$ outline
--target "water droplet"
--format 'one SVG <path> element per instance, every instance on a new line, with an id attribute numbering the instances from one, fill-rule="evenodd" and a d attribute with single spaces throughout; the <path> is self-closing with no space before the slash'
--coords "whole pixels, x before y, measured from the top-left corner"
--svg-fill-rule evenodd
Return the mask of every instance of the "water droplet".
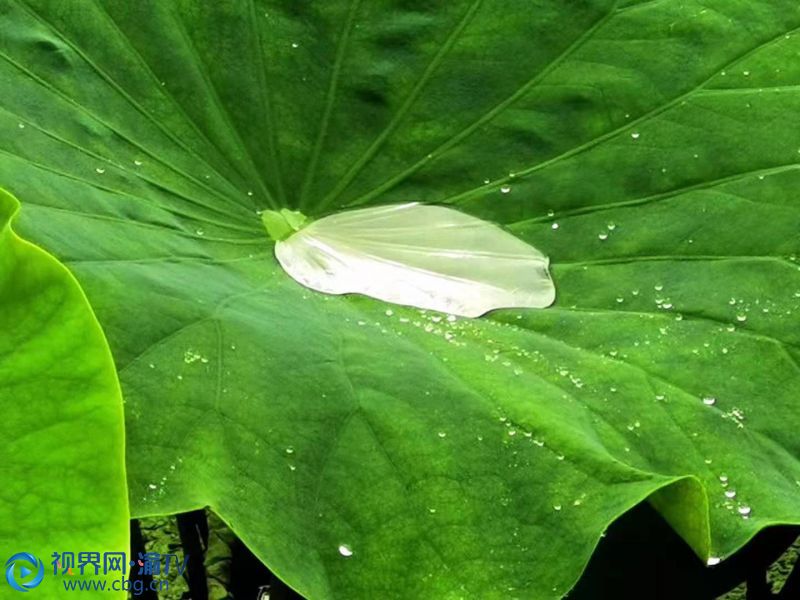
<path id="1" fill-rule="evenodd" d="M 654 286 L 654 290 L 657 291 L 661 291 L 665 288 L 664 287 L 662 284 L 658 284 Z"/>
<path id="2" fill-rule="evenodd" d="M 201 360 L 202 356 L 197 352 L 189 348 L 184 354 L 184 362 L 187 364 L 191 364 Z"/>
<path id="3" fill-rule="evenodd" d="M 199 228 L 195 230 L 196 235 L 197 235 L 201 237 L 205 235 L 205 231 L 201 228 Z"/>
<path id="4" fill-rule="evenodd" d="M 508 185 L 504 185 L 500 187 L 500 192 L 504 194 L 506 194 L 510 192 L 511 191 L 511 187 Z"/>
<path id="5" fill-rule="evenodd" d="M 292 48 L 298 48 L 299 46 L 300 45 L 296 42 L 292 42 L 291 45 Z"/>
<path id="6" fill-rule="evenodd" d="M 559 504 L 555 504 L 557 505 L 553 505 L 553 509 L 556 511 L 560 511 L 562 510 L 562 506 Z"/>
<path id="7" fill-rule="evenodd" d="M 286 455 L 290 455 L 294 454 L 295 450 L 292 446 L 288 446 L 285 450 Z"/>
<path id="8" fill-rule="evenodd" d="M 598 234 L 598 239 L 602 241 L 603 241 L 607 240 L 609 236 L 608 233 L 603 232 L 603 233 Z"/>
<path id="9" fill-rule="evenodd" d="M 741 314 L 737 314 L 736 319 L 740 322 L 745 322 L 747 319 L 747 315 L 740 313 Z"/>
<path id="10" fill-rule="evenodd" d="M 702 400 L 703 404 L 708 405 L 706 406 L 711 406 L 715 405 L 717 401 L 715 397 L 704 397 Z"/>
<path id="11" fill-rule="evenodd" d="M 353 554 L 353 552 L 349 546 L 345 544 L 341 544 L 338 548 L 339 553 L 344 557 L 351 557 Z"/>
<path id="12" fill-rule="evenodd" d="M 731 489 L 732 490 L 726 490 L 724 493 L 725 497 L 732 499 L 736 497 L 736 491 Z"/>
<path id="13" fill-rule="evenodd" d="M 746 77 L 750 76 L 750 71 L 746 70 L 744 72 L 743 70 L 743 75 Z"/>
<path id="14" fill-rule="evenodd" d="M 713 566 L 717 565 L 721 562 L 721 558 L 717 557 L 709 557 L 707 560 L 707 565 L 709 566 Z"/>
<path id="15" fill-rule="evenodd" d="M 143 164 L 143 162 L 137 159 L 133 161 L 135 166 L 142 166 Z"/>
<path id="16" fill-rule="evenodd" d="M 559 224 L 557 223 L 552 223 L 551 227 L 553 230 L 557 230 L 559 228 Z"/>
<path id="17" fill-rule="evenodd" d="M 393 310 L 389 309 L 386 309 L 385 314 L 385 315 L 389 317 L 393 316 L 394 313 Z"/>
<path id="18" fill-rule="evenodd" d="M 631 134 L 631 138 L 634 140 L 636 140 L 640 138 L 640 133 L 638 132 L 632 132 Z"/>
<path id="19" fill-rule="evenodd" d="M 609 222 L 607 225 L 607 229 L 610 231 L 612 231 L 616 229 L 616 224 L 612 222 Z"/>
<path id="20" fill-rule="evenodd" d="M 728 477 L 725 475 L 720 475 L 719 478 L 720 482 L 725 483 L 729 482 L 728 481 Z"/>
<path id="21" fill-rule="evenodd" d="M 743 505 L 738 507 L 738 513 L 743 516 L 748 517 L 751 513 L 751 509 L 749 506 Z"/>
<path id="22" fill-rule="evenodd" d="M 443 438 L 445 438 L 447 434 L 445 433 L 447 432 L 438 432 L 438 437 Z"/>
<path id="23" fill-rule="evenodd" d="M 155 484 L 149 484 L 148 487 L 151 490 L 156 490 L 158 486 Z"/>
<path id="24" fill-rule="evenodd" d="M 98 166 L 95 170 L 97 174 L 103 174 L 107 171 L 103 168 L 99 167 Z"/>

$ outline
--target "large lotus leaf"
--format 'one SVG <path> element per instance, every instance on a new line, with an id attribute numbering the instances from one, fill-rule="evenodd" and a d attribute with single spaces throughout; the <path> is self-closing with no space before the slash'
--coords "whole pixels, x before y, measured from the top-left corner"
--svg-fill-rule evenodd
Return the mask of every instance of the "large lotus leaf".
<path id="1" fill-rule="evenodd" d="M 275 572 L 310 598 L 549 598 L 562 596 L 576 580 L 608 522 L 647 497 L 704 559 L 726 557 L 768 524 L 800 522 L 800 376 L 800 272 L 794 255 L 800 248 L 800 118 L 800 8 L 795 0 L 514 1 L 324 1 L 0 0 L 0 179 L 24 200 L 20 230 L 70 264 L 87 292 L 114 349 L 127 401 L 131 497 L 137 516 L 212 506 Z M 505 310 L 477 320 L 453 319 L 355 296 L 326 296 L 303 289 L 278 267 L 257 210 L 290 206 L 315 218 L 348 207 L 410 201 L 447 204 L 505 227 L 552 258 L 557 304 L 547 310 Z"/>
<path id="2" fill-rule="evenodd" d="M 63 581 L 99 583 L 93 568 L 73 566 L 72 573 L 54 576 L 53 553 L 96 552 L 102 561 L 105 552 L 128 552 L 128 515 L 123 446 L 124 436 L 122 398 L 108 345 L 82 291 L 70 273 L 51 256 L 14 235 L 10 223 L 19 206 L 15 199 L 0 189 L 0 407 L 0 566 L 0 597 L 11 598 L 29 590 L 38 598 L 63 598 Z M 124 592 L 114 592 L 84 591 L 89 597 L 124 598 Z M 31 553 L 33 558 L 10 559 L 19 553 Z"/>

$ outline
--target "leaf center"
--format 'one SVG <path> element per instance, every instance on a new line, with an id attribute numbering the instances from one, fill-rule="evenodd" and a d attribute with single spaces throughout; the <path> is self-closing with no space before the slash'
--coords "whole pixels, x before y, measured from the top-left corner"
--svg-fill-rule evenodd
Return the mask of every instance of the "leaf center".
<path id="1" fill-rule="evenodd" d="M 307 216 L 298 211 L 293 211 L 285 208 L 278 211 L 268 210 L 263 211 L 261 215 L 262 221 L 270 238 L 276 242 L 284 240 L 307 225 L 310 222 Z"/>

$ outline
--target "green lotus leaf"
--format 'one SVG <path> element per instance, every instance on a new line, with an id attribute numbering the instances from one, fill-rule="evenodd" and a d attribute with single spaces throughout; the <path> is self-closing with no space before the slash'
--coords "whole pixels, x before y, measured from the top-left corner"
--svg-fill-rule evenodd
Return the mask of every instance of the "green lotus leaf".
<path id="1" fill-rule="evenodd" d="M 81 289 L 66 268 L 45 252 L 16 236 L 10 224 L 19 206 L 14 198 L 0 189 L 0 404 L 4 408 L 0 426 L 0 462 L 2 472 L 0 494 L 0 552 L 4 575 L 0 583 L 0 597 L 11 598 L 29 590 L 38 598 L 63 598 L 65 593 L 64 583 L 97 583 L 121 577 L 121 573 L 102 574 L 105 552 L 128 553 L 128 509 L 124 462 L 124 426 L 121 394 L 108 345 Z M 60 557 L 71 552 L 74 560 L 82 552 L 97 553 L 101 570 L 96 578 L 93 566 L 81 568 L 75 561 L 69 574 L 64 572 L 71 565 Z M 126 594 L 111 589 L 111 583 L 106 590 L 80 592 L 89 597 L 122 599 Z M 54 576 L 53 553 L 59 553 L 58 573 Z M 34 556 L 12 559 L 21 552 Z"/>
<path id="2" fill-rule="evenodd" d="M 80 280 L 112 345 L 126 398 L 130 493 L 135 515 L 156 515 L 210 505 L 275 573 L 308 598 L 558 598 L 571 589 L 607 524 L 638 502 L 650 500 L 704 561 L 726 558 L 766 525 L 800 522 L 800 376 L 800 272 L 795 258 L 800 247 L 800 119 L 800 8 L 794 0 L 510 2 L 308 1 L 0 0 L 0 180 L 24 201 L 18 230 L 66 262 Z M 259 211 L 289 209 L 316 220 L 347 209 L 410 202 L 445 205 L 502 226 L 549 258 L 558 298 L 551 309 L 501 310 L 479 319 L 454 318 L 357 296 L 320 295 L 297 284 L 280 268 Z"/>

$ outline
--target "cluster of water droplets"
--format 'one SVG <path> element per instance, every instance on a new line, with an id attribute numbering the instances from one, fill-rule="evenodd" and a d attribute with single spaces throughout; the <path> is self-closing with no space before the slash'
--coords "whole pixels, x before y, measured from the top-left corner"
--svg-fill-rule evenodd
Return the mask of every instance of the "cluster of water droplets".
<path id="1" fill-rule="evenodd" d="M 170 464 L 168 473 L 164 475 L 156 482 L 152 482 L 147 484 L 142 500 L 146 502 L 150 501 L 154 501 L 158 498 L 162 497 L 166 492 L 166 487 L 171 475 L 175 473 L 179 465 L 183 464 L 183 457 L 177 457 L 177 462 Z"/>

